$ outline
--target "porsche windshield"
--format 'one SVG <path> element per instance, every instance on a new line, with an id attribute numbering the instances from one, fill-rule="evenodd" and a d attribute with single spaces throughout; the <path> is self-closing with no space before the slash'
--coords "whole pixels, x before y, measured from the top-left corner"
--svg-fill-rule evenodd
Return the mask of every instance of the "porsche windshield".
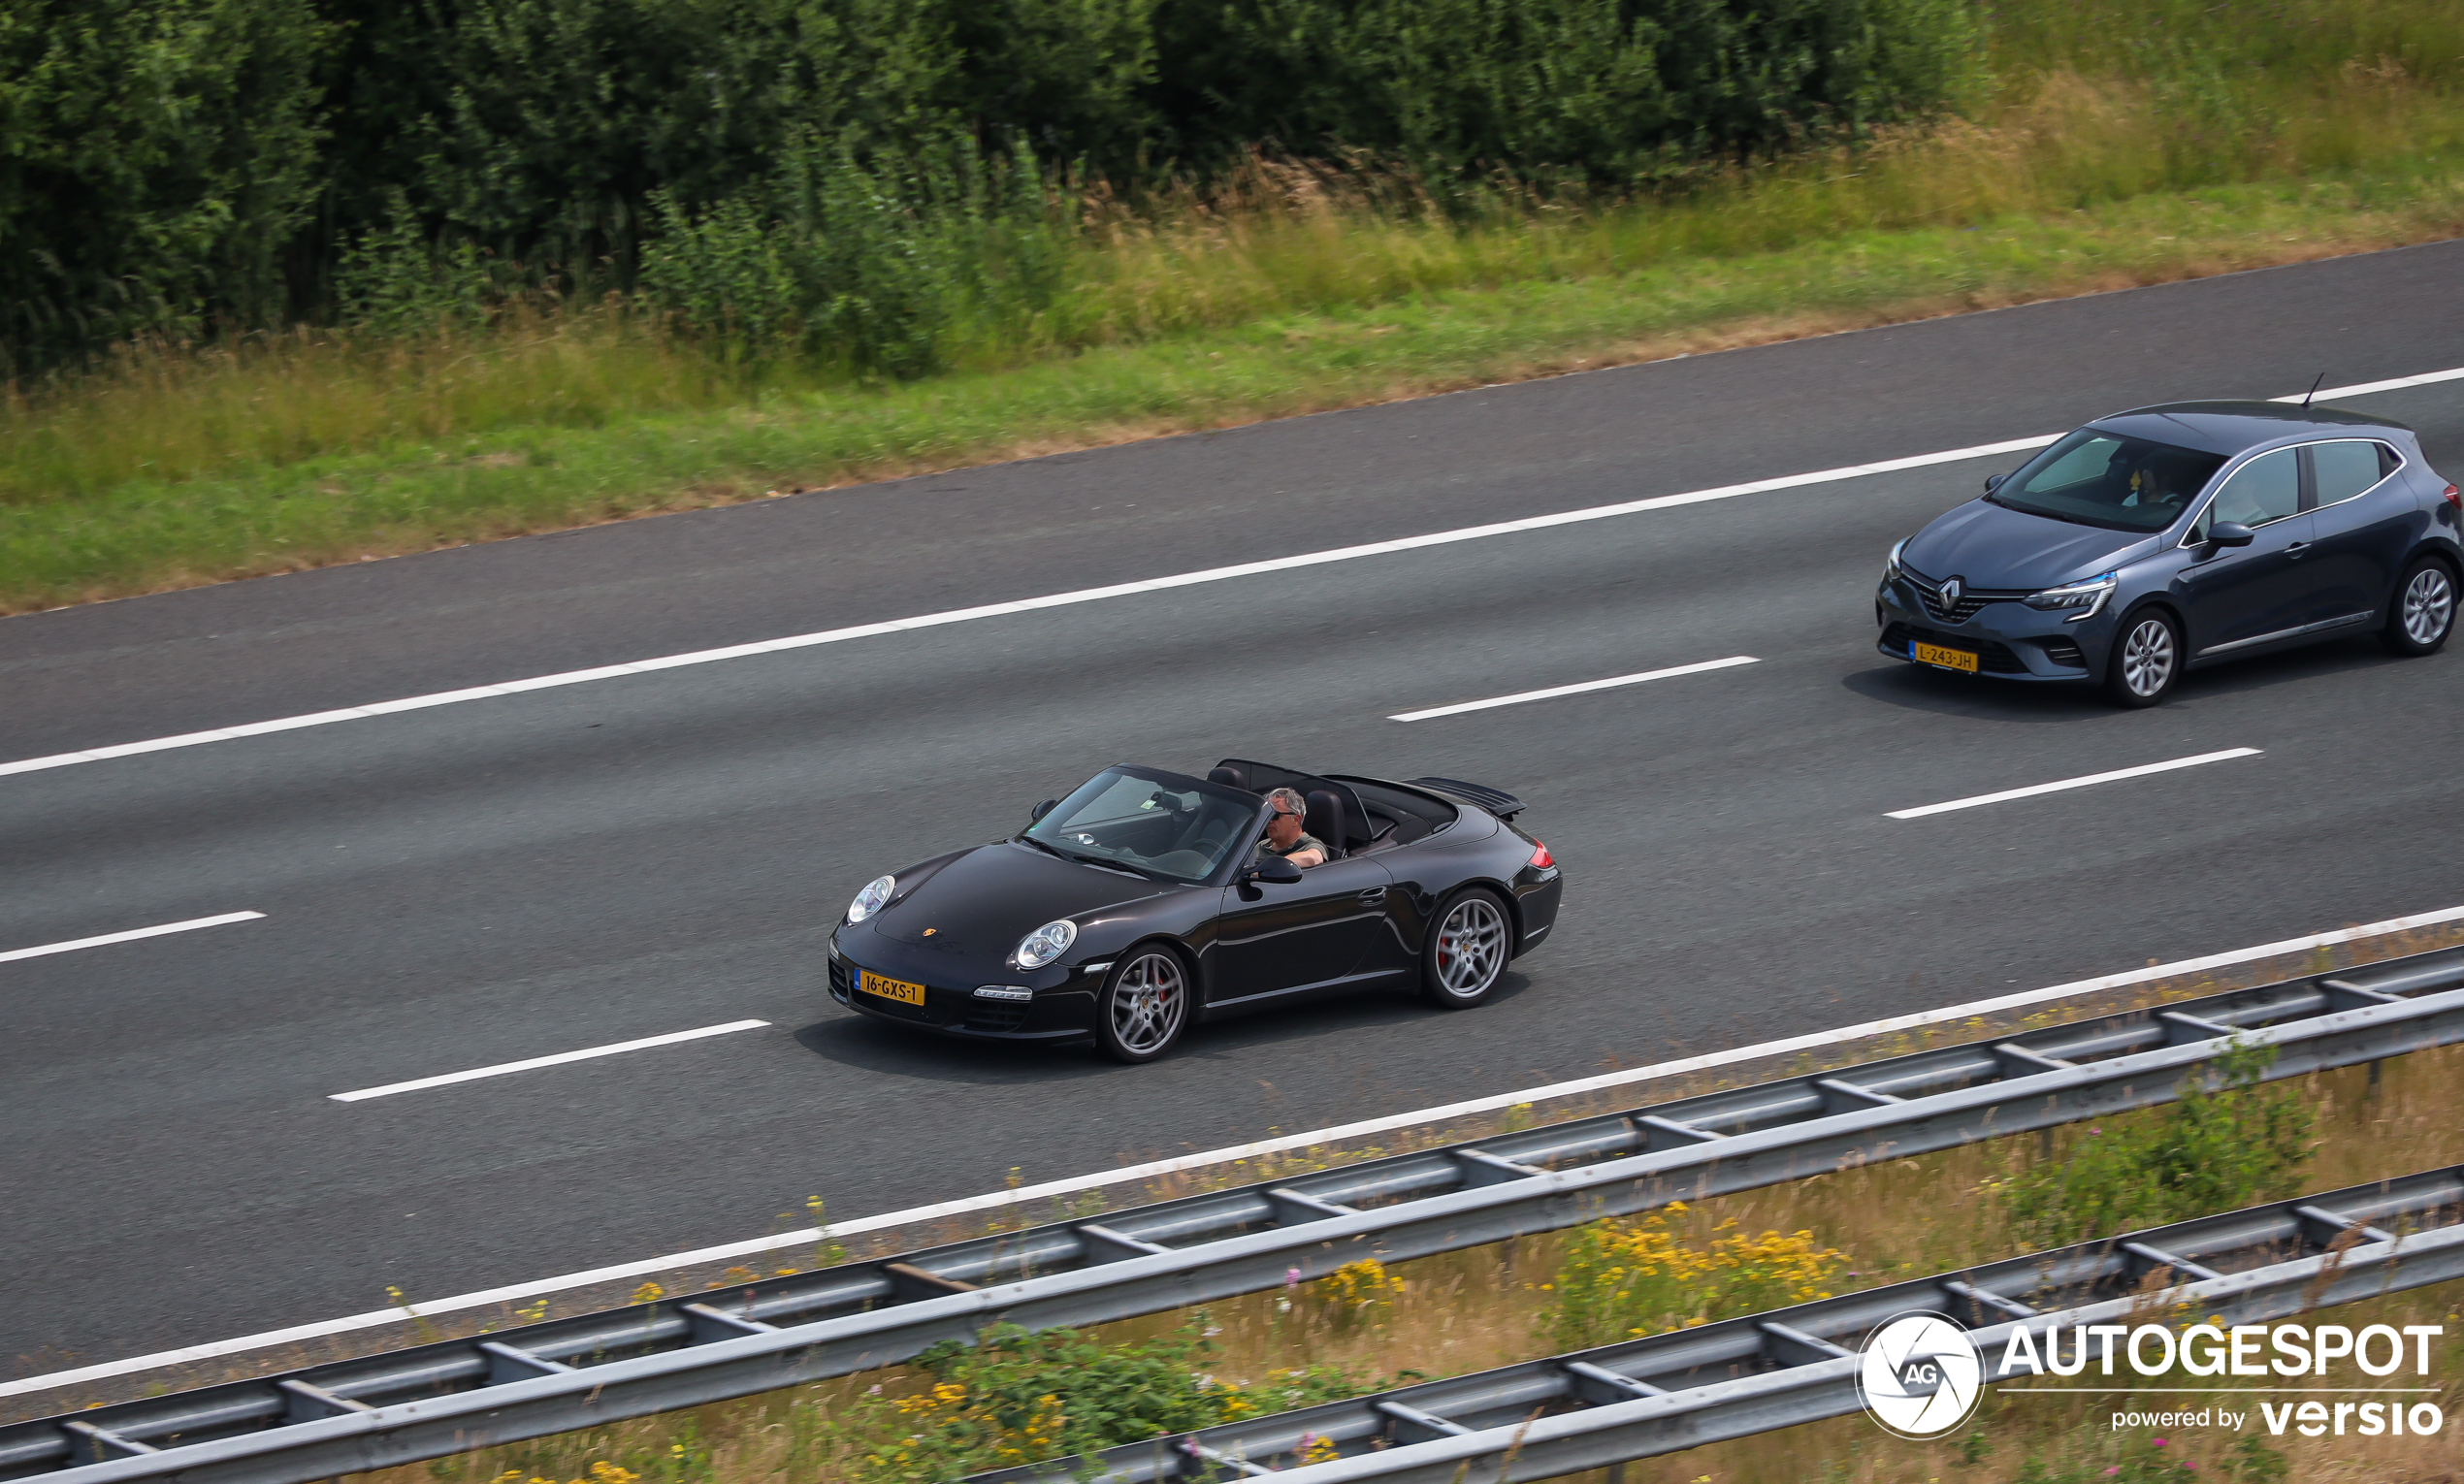
<path id="1" fill-rule="evenodd" d="M 2224 456 L 2178 447 L 2091 427 L 2074 432 L 2048 448 L 1986 497 L 1990 500 L 2023 512 L 2114 530 L 2152 533 L 2165 529 L 2177 521 L 2224 461 Z"/>
<path id="2" fill-rule="evenodd" d="M 1022 832 L 1021 838 L 1067 857 L 1186 884 L 1204 881 L 1230 854 L 1250 844 L 1258 805 L 1255 797 L 1165 775 L 1113 767 L 1089 780 Z"/>

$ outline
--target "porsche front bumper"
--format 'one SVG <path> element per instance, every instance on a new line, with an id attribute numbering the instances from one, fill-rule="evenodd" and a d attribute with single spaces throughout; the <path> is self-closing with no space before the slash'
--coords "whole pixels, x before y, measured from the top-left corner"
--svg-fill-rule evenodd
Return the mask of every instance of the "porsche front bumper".
<path id="1" fill-rule="evenodd" d="M 1094 1033 L 1095 996 L 1090 986 L 1064 983 L 1047 987 L 1021 984 L 1034 996 L 1027 1000 L 978 997 L 975 983 L 954 984 L 949 955 L 901 950 L 900 944 L 869 934 L 862 961 L 848 953 L 834 933 L 827 961 L 829 993 L 841 1005 L 871 1017 L 964 1039 L 1049 1043 L 1090 1040 Z M 925 1002 L 919 1006 L 864 992 L 856 987 L 859 972 L 865 970 L 925 987 Z M 1007 976 L 1003 983 L 1053 976 L 1049 969 L 1043 976 Z"/>

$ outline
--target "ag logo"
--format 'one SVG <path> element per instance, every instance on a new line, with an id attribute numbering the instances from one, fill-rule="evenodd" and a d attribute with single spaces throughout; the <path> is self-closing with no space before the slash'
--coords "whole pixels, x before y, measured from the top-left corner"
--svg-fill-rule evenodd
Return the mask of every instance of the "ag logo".
<path id="1" fill-rule="evenodd" d="M 1860 1355 L 1860 1394 L 1869 1415 L 1888 1432 L 1907 1439 L 1928 1439 L 1949 1433 L 1969 1418 L 1981 1396 L 1983 1366 L 1978 1352 L 1965 1328 L 1942 1314 L 1918 1310 L 1889 1319 L 1869 1336 Z"/>

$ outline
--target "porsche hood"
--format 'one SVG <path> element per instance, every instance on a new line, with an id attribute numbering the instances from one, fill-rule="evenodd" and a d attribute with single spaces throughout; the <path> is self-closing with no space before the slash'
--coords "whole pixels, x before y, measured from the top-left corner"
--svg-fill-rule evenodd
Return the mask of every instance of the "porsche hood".
<path id="1" fill-rule="evenodd" d="M 1059 918 L 1074 918 L 1183 888 L 1056 857 L 1014 841 L 1002 841 L 962 852 L 935 868 L 929 861 L 919 869 L 928 873 L 865 925 L 892 941 L 984 961 L 1002 962 L 1029 931 Z"/>

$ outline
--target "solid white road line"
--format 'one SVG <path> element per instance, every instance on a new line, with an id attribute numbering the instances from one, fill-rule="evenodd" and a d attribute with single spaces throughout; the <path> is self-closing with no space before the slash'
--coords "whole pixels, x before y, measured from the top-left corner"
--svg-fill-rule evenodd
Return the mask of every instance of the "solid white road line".
<path id="1" fill-rule="evenodd" d="M 2039 447 L 2059 434 L 1940 452 L 1346 547 L 762 641 L 174 736 L 0 763 L 0 775 L 16 774 L 510 694 L 1078 604 L 1552 528 L 1783 489 L 1797 488 Z"/>
<path id="2" fill-rule="evenodd" d="M 2000 791 L 1888 813 L 1886 818 L 1906 820 L 2175 770 L 2246 757 L 2258 756 L 2262 750 L 2245 747 L 2205 754 Z"/>
<path id="3" fill-rule="evenodd" d="M 0 952 L 0 963 L 18 960 L 263 919 L 265 914 L 251 910 L 233 913 Z"/>
<path id="4" fill-rule="evenodd" d="M 2039 448 L 2061 435 L 2052 434 L 1611 504 L 1167 576 L 531 678 L 280 719 L 0 763 L 0 775 L 17 774 L 494 697 L 1101 600 L 1623 516 L 1784 489 L 1797 488 Z M 2464 368 L 2318 391 L 2318 398 L 2350 397 L 2464 378 Z M 2300 402 L 2299 394 L 2277 401 Z"/>
<path id="5" fill-rule="evenodd" d="M 1387 719 L 1399 722 L 1413 722 L 1619 687 L 1759 662 L 1755 657 L 1739 656 L 1530 692 L 1394 715 Z"/>
<path id="6" fill-rule="evenodd" d="M 2331 399 L 2379 393 L 2464 379 L 2464 367 L 2416 375 L 2321 390 L 2314 394 L 2298 394 L 2271 399 L 2277 403 L 2299 403 L 2316 399 Z"/>
<path id="7" fill-rule="evenodd" d="M 1936 1024 L 2464 919 L 2464 905 L 2266 944 L 1722 1051 L 1071 1178 L 837 1223 L 510 1285 L 0 1383 L 1 1398 L 504 1303 L 676 1269 L 819 1243 L 825 1240 L 1025 1204 L 1201 1168 L 1564 1097 Z"/>
<path id="8" fill-rule="evenodd" d="M 731 1022 L 409 1081 L 328 1096 L 334 1101 L 354 1102 L 616 1054 L 763 1027 L 771 1023 L 758 1018 Z"/>

